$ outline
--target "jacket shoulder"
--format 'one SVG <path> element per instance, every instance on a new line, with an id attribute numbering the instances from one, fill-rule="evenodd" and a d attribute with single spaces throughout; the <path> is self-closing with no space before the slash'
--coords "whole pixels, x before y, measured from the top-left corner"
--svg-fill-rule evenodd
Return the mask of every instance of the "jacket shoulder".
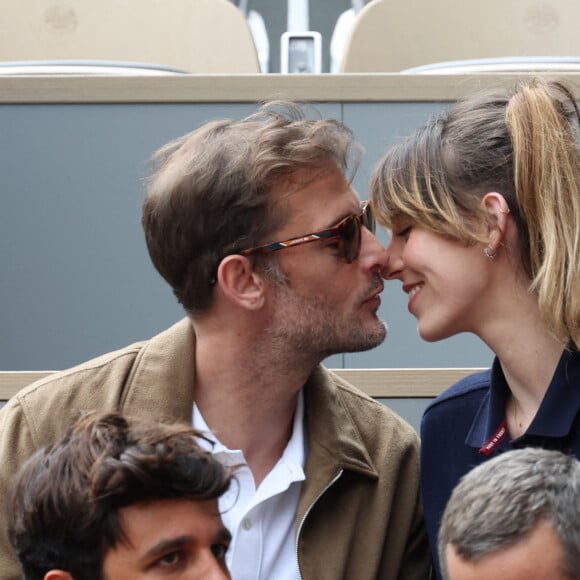
<path id="1" fill-rule="evenodd" d="M 433 400 L 426 408 L 422 416 L 420 432 L 423 443 L 423 449 L 440 446 L 445 449 L 449 439 L 465 438 L 466 431 L 470 426 L 484 399 L 489 392 L 491 377 L 491 368 L 465 377 L 446 390 Z"/>
<path id="2" fill-rule="evenodd" d="M 112 412 L 118 410 L 125 386 L 133 368 L 135 362 L 145 343 L 141 342 L 95 358 L 81 364 L 62 371 L 57 371 L 22 389 L 12 397 L 0 411 L 0 421 L 5 427 L 18 416 L 25 420 L 33 440 L 39 439 L 38 444 L 44 443 L 44 432 L 60 432 L 60 425 L 68 424 L 68 418 L 74 418 L 82 410 L 89 408 Z"/>
<path id="3" fill-rule="evenodd" d="M 122 383 L 131 370 L 138 355 L 146 344 L 146 342 L 138 342 L 123 348 L 94 358 L 65 370 L 54 372 L 22 389 L 12 398 L 21 402 L 31 401 L 38 396 L 55 395 L 61 390 L 73 387 L 81 391 L 90 389 L 95 385 L 106 379 L 108 384 L 116 380 Z"/>

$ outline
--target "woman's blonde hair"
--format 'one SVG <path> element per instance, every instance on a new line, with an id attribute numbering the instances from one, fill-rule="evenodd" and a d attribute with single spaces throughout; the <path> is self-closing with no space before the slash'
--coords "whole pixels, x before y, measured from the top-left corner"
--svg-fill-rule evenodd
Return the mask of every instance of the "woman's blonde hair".
<path id="1" fill-rule="evenodd" d="M 488 241 L 484 229 L 478 226 L 488 219 L 480 201 L 487 192 L 496 191 L 504 196 L 518 227 L 520 256 L 523 267 L 531 281 L 530 288 L 537 292 L 542 320 L 549 330 L 566 345 L 572 340 L 576 347 L 580 346 L 580 153 L 580 114 L 571 90 L 561 83 L 535 79 L 508 91 L 487 92 L 459 102 L 389 151 L 376 169 L 371 186 L 373 204 L 378 221 L 389 229 L 395 220 L 403 218 L 466 244 Z"/>

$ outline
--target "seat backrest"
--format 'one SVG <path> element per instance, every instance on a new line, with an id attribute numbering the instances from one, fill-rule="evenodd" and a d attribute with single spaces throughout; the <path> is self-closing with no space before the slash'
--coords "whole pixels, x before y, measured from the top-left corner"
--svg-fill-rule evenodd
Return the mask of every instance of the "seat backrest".
<path id="1" fill-rule="evenodd" d="M 393 72 L 437 62 L 504 57 L 558 56 L 580 56 L 580 1 L 573 0 L 372 0 L 358 15 L 345 49 L 341 66 L 341 72 Z"/>
<path id="2" fill-rule="evenodd" d="M 0 61 L 80 60 L 136 62 L 158 64 L 196 73 L 259 73 L 260 69 L 255 45 L 248 25 L 241 11 L 230 0 L 0 0 Z"/>

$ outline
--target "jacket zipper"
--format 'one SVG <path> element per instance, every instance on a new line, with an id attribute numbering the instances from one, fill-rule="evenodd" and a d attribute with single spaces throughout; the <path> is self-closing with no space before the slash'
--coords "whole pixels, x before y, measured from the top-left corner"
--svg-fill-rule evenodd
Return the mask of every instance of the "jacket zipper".
<path id="1" fill-rule="evenodd" d="M 303 517 L 298 528 L 296 539 L 296 554 L 298 565 L 298 571 L 300 580 L 304 579 L 303 578 L 301 570 L 299 552 L 299 540 L 302 529 L 306 519 L 309 514 L 314 506 L 318 501 L 328 490 L 341 476 L 343 473 L 343 469 L 340 469 L 333 478 L 323 489 L 317 496 L 308 508 Z"/>

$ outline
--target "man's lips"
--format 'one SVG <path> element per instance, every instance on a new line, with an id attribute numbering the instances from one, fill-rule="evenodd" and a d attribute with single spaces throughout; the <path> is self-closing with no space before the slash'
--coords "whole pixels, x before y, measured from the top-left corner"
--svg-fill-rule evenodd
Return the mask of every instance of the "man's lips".
<path id="1" fill-rule="evenodd" d="M 362 302 L 365 303 L 371 303 L 375 304 L 380 305 L 381 301 L 381 299 L 380 295 L 383 291 L 384 289 L 384 285 L 381 285 L 381 286 L 374 289 L 373 290 L 371 294 Z"/>

